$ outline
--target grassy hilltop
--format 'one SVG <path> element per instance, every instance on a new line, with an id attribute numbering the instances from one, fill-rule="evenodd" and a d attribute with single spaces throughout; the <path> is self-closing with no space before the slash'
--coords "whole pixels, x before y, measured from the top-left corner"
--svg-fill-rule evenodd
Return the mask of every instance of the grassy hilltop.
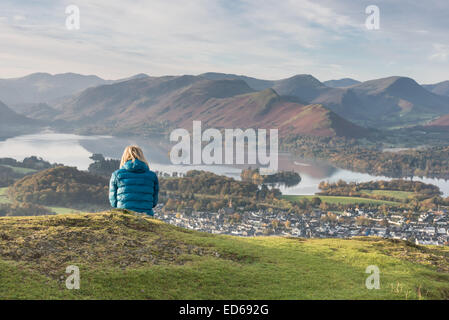
<path id="1" fill-rule="evenodd" d="M 215 235 L 191 231 L 166 224 L 157 220 L 117 211 L 96 214 L 79 214 L 27 217 L 0 217 L 0 299 L 221 299 L 449 299 L 449 248 L 416 246 L 408 243 L 374 238 L 360 238 L 351 240 L 331 239 L 305 239 L 273 237 L 241 238 Z M 81 276 L 81 290 L 68 290 L 65 286 L 65 268 L 70 265 L 79 265 Z M 365 288 L 366 267 L 370 265 L 377 265 L 380 269 L 381 289 L 369 290 Z"/>

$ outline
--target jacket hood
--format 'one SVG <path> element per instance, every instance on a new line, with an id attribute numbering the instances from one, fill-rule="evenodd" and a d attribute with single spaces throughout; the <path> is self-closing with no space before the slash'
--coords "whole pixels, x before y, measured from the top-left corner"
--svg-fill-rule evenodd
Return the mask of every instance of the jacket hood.
<path id="1" fill-rule="evenodd" d="M 125 163 L 122 168 L 128 171 L 133 172 L 144 172 L 149 171 L 147 164 L 137 159 L 134 161 L 130 160 Z"/>

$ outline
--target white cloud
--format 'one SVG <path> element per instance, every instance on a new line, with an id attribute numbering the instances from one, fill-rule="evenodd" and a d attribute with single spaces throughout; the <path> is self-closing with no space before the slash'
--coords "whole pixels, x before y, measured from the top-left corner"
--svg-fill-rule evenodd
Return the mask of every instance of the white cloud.
<path id="1" fill-rule="evenodd" d="M 71 32 L 65 28 L 65 7 L 73 2 L 68 0 L 52 1 L 43 0 L 41 5 L 24 4 L 11 0 L 1 0 L 0 11 L 5 18 L 0 20 L 0 42 L 3 46 L 0 52 L 0 71 L 5 75 L 18 76 L 37 71 L 94 73 L 106 78 L 119 78 L 142 72 L 153 75 L 176 74 L 196 74 L 208 71 L 236 73 L 271 79 L 286 77 L 298 73 L 310 73 L 320 78 L 342 77 L 346 74 L 362 79 L 402 72 L 404 64 L 426 67 L 424 61 L 442 61 L 448 57 L 444 47 L 432 47 L 432 43 L 447 43 L 448 37 L 443 20 L 424 18 L 401 5 L 401 9 L 386 7 L 394 5 L 387 1 L 378 0 L 381 11 L 382 26 L 380 32 L 367 32 L 364 28 L 365 14 L 364 10 L 370 1 L 290 0 L 277 1 L 243 0 L 223 1 L 219 0 L 171 1 L 153 0 L 114 1 L 98 0 L 77 0 L 76 4 L 81 10 L 81 30 Z M 439 76 L 449 72 L 441 67 L 437 68 L 428 67 L 425 81 L 430 82 L 432 73 Z M 26 16 L 26 20 L 15 20 L 14 16 Z M 394 66 L 388 65 L 388 61 L 399 61 Z M 437 12 L 444 13 L 446 9 L 440 7 Z M 398 2 L 409 4 L 410 0 L 402 0 Z M 429 55 L 428 48 L 435 48 Z M 413 21 L 412 29 L 408 21 Z"/>
<path id="2" fill-rule="evenodd" d="M 15 21 L 22 21 L 26 20 L 26 17 L 22 15 L 14 15 L 13 18 Z"/>
<path id="3" fill-rule="evenodd" d="M 434 51 L 429 57 L 430 61 L 444 62 L 448 61 L 449 53 L 449 45 L 439 44 L 434 44 L 433 47 Z"/>

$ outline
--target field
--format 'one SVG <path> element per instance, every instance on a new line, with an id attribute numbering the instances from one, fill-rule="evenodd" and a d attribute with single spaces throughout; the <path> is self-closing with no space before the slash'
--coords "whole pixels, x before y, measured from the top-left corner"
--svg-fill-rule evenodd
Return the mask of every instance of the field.
<path id="1" fill-rule="evenodd" d="M 0 204 L 5 203 L 10 203 L 10 201 L 6 194 L 6 192 L 8 188 L 0 188 Z"/>
<path id="2" fill-rule="evenodd" d="M 400 203 L 391 201 L 379 200 L 367 198 L 357 197 L 335 196 L 308 195 L 284 195 L 283 198 L 290 201 L 298 201 L 303 198 L 309 199 L 309 200 L 316 197 L 320 198 L 322 202 L 325 202 L 331 204 L 367 204 L 380 205 L 384 204 L 391 205 L 397 205 Z"/>
<path id="3" fill-rule="evenodd" d="M 98 214 L 78 214 L 31 217 L 0 217 L 0 297 L 4 299 L 449 299 L 449 248 L 416 246 L 409 243 L 375 238 L 359 238 L 350 240 L 334 239 L 307 239 L 272 237 L 243 238 L 208 234 L 175 227 L 153 219 L 115 210 Z M 69 290 L 65 287 L 66 269 L 70 264 L 80 267 L 81 289 Z M 366 267 L 376 265 L 380 271 L 380 289 L 368 290 L 364 284 L 367 278 Z"/>
<path id="4" fill-rule="evenodd" d="M 417 195 L 413 192 L 406 191 L 386 190 L 361 190 L 364 194 L 377 196 L 375 195 L 384 196 L 385 196 L 394 198 L 399 201 L 403 201 L 414 197 Z"/>

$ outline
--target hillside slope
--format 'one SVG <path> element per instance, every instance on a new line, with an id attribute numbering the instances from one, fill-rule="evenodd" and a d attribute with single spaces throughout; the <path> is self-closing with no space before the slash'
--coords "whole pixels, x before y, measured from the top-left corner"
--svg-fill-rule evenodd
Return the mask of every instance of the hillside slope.
<path id="1" fill-rule="evenodd" d="M 245 238 L 221 236 L 191 231 L 169 225 L 150 218 L 137 216 L 126 212 L 115 211 L 98 214 L 86 214 L 32 217 L 0 218 L 0 297 L 4 299 L 183 299 L 429 299 L 449 299 L 448 247 L 424 247 L 411 245 L 400 241 L 390 241 L 373 238 L 363 238 L 350 240 L 332 239 L 306 239 L 271 237 Z M 65 289 L 66 269 L 70 264 L 80 267 L 81 290 L 69 290 Z M 366 268 L 369 264 L 378 266 L 381 272 L 380 278 L 381 286 L 380 290 L 369 290 L 365 288 Z"/>

